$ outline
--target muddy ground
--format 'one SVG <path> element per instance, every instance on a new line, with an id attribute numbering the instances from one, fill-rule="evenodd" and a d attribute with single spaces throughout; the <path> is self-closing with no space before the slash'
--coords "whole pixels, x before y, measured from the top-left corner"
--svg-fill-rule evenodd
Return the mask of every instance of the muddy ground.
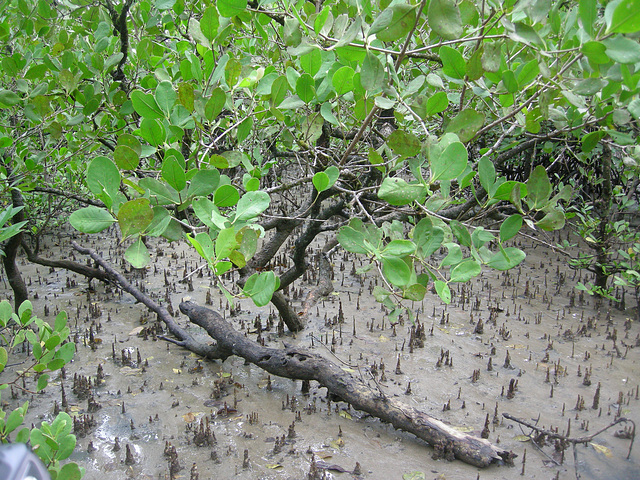
<path id="1" fill-rule="evenodd" d="M 426 330 L 425 347 L 408 350 L 411 321 L 392 326 L 370 293 L 377 280 L 373 274 L 355 275 L 362 262 L 350 255 L 333 257 L 335 292 L 314 308 L 307 329 L 295 336 L 279 337 L 275 327 L 261 333 L 267 345 L 276 347 L 284 341 L 311 348 L 355 371 L 372 388 L 400 398 L 463 431 L 479 435 L 489 419 L 489 440 L 518 454 L 514 465 L 478 469 L 458 461 L 432 460 L 433 449 L 420 440 L 340 403 L 327 403 L 326 390 L 312 383 L 309 395 L 302 395 L 300 382 L 275 378 L 233 356 L 225 362 L 204 362 L 183 349 L 154 337 L 156 319 L 130 296 L 94 281 L 89 288 L 85 279 L 66 272 L 20 262 L 38 315 L 52 320 L 61 308 L 68 312 L 77 343 L 77 355 L 63 378 L 54 378 L 43 394 L 2 395 L 2 400 L 12 406 L 31 400 L 29 423 L 53 418 L 56 401 L 61 406 L 63 385 L 69 413 L 87 422 L 77 424 L 78 448 L 72 458 L 86 469 L 86 479 L 170 478 L 170 464 L 164 453 L 168 443 L 175 447 L 181 469 L 173 477 L 191 479 L 194 464 L 200 479 L 307 479 L 312 455 L 329 478 L 413 479 L 512 479 L 523 475 L 532 478 L 632 479 L 640 473 L 640 448 L 634 448 L 628 461 L 629 440 L 614 436 L 620 425 L 597 436 L 591 443 L 559 453 L 552 444 L 539 448 L 526 436 L 531 431 L 501 417 L 504 412 L 566 433 L 573 437 L 586 436 L 611 423 L 619 414 L 640 422 L 639 384 L 640 380 L 640 328 L 631 310 L 621 311 L 607 304 L 597 311 L 592 298 L 580 296 L 573 285 L 588 278 L 566 267 L 563 257 L 548 248 L 527 241 L 521 245 L 529 255 L 521 267 L 507 273 L 487 270 L 467 286 L 455 286 L 452 305 L 443 305 L 434 293 L 412 307 Z M 274 308 L 257 308 L 248 300 L 239 300 L 232 312 L 205 269 L 192 273 L 203 264 L 192 250 L 160 242 L 154 245 L 152 266 L 142 276 L 139 271 L 127 274 L 150 295 L 169 304 L 184 326 L 189 320 L 178 312 L 179 301 L 186 296 L 203 305 L 208 299 L 235 327 L 257 338 L 257 318 L 265 330 Z M 123 270 L 122 250 L 112 238 L 78 237 L 77 242 L 96 249 Z M 46 256 L 87 261 L 72 250 L 70 233 L 46 240 Z M 288 294 L 299 304 L 316 280 L 311 276 Z M 87 390 L 78 385 L 74 394 L 74 376 L 88 377 L 93 385 Z M 11 297 L 5 279 L 0 282 L 0 298 Z M 199 328 L 189 328 L 204 341 L 210 340 Z M 133 465 L 125 463 L 127 446 L 132 454 Z M 517 382 L 517 389 L 509 395 L 509 384 Z M 600 395 L 595 409 L 593 400 L 600 385 Z M 100 365 L 105 378 L 96 379 Z M 358 462 L 362 475 L 352 473 Z M 188 274 L 192 284 L 180 281 Z"/>

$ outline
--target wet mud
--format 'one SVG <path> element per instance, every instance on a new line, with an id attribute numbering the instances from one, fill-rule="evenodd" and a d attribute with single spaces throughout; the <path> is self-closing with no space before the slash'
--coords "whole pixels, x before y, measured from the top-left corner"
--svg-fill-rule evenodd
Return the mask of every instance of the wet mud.
<path id="1" fill-rule="evenodd" d="M 423 472 L 425 479 L 509 479 L 523 476 L 540 479 L 638 478 L 640 454 L 636 446 L 627 460 L 630 441 L 617 426 L 576 447 L 534 443 L 529 429 L 503 417 L 503 412 L 570 437 L 589 436 L 621 416 L 640 422 L 640 328 L 632 310 L 621 311 L 607 301 L 597 309 L 593 299 L 573 289 L 577 281 L 589 281 L 583 272 L 568 269 L 562 257 L 549 248 L 528 242 L 520 245 L 528 255 L 523 265 L 509 272 L 486 271 L 467 285 L 454 285 L 451 305 L 444 305 L 435 294 L 428 294 L 423 302 L 411 304 L 417 324 L 405 318 L 393 325 L 370 293 L 379 280 L 373 273 L 357 274 L 363 260 L 348 254 L 332 258 L 335 291 L 310 311 L 308 328 L 298 334 L 279 335 L 277 313 L 271 307 L 258 308 L 245 298 L 229 306 L 195 252 L 161 242 L 152 245 L 153 263 L 144 272 L 129 271 L 126 275 L 150 296 L 166 305 L 194 335 L 206 342 L 213 341 L 178 312 L 178 305 L 184 297 L 219 310 L 234 327 L 254 339 L 260 335 L 268 346 L 276 347 L 285 342 L 314 349 L 353 372 L 381 396 L 395 396 L 464 432 L 481 435 L 518 455 L 513 466 L 492 466 L 482 470 L 457 461 L 433 460 L 433 449 L 420 440 L 327 397 L 325 389 L 312 382 L 307 393 L 300 382 L 274 377 L 234 356 L 224 362 L 203 360 L 163 339 L 163 325 L 131 297 L 110 286 L 88 281 L 71 273 L 20 262 L 37 315 L 52 320 L 59 309 L 67 311 L 77 347 L 76 357 L 63 375 L 54 376 L 44 393 L 3 392 L 2 400 L 11 407 L 30 400 L 29 424 L 52 419 L 57 409 L 66 410 L 75 418 L 78 447 L 72 458 L 86 469 L 86 479 L 148 478 L 293 479 L 322 478 L 400 479 L 412 472 Z M 122 270 L 130 270 L 121 262 L 123 250 L 114 239 L 79 237 L 76 242 L 95 248 Z M 70 234 L 46 239 L 46 255 L 87 261 L 70 247 Z M 286 294 L 299 306 L 318 280 L 311 273 Z M 0 281 L 0 297 L 10 298 L 7 281 Z M 224 277 L 225 284 L 232 288 L 234 277 Z"/>

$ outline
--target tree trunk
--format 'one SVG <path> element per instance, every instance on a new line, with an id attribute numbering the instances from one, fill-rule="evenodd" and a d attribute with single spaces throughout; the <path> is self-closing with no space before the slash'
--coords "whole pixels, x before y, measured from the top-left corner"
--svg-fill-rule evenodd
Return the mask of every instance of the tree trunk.
<path id="1" fill-rule="evenodd" d="M 263 347 L 235 330 L 215 311 L 201 307 L 192 302 L 182 302 L 179 309 L 189 317 L 192 322 L 204 328 L 211 337 L 215 339 L 223 360 L 232 355 L 237 355 L 272 374 L 286 378 L 304 380 L 315 380 L 328 389 L 329 393 L 352 405 L 356 409 L 364 411 L 399 429 L 412 433 L 432 445 L 439 454 L 451 459 L 456 458 L 478 467 L 485 467 L 495 463 L 506 463 L 511 464 L 515 454 L 499 448 L 484 439 L 462 433 L 421 411 L 374 391 L 337 365 L 321 356 L 305 349 L 285 345 L 285 349 L 278 349 Z"/>
<path id="2" fill-rule="evenodd" d="M 17 254 L 23 238 L 23 232 L 20 232 L 9 239 L 5 245 L 4 250 L 5 255 L 2 259 L 7 278 L 14 294 L 14 306 L 16 313 L 21 304 L 28 299 L 28 291 L 16 262 Z M 11 195 L 13 207 L 24 207 L 21 191 L 14 187 L 11 191 Z M 13 216 L 12 221 L 14 224 L 24 221 L 25 217 L 23 208 Z"/>

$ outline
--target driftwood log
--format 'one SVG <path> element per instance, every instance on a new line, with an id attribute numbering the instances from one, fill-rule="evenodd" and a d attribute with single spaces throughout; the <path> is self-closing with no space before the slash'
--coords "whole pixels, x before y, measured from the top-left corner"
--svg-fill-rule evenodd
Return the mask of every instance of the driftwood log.
<path id="1" fill-rule="evenodd" d="M 497 447 L 486 440 L 460 432 L 421 411 L 373 390 L 336 364 L 321 356 L 305 349 L 286 345 L 283 349 L 268 348 L 260 345 L 234 329 L 215 311 L 199 306 L 193 302 L 181 302 L 180 309 L 194 323 L 205 329 L 216 342 L 217 352 L 223 360 L 232 355 L 236 355 L 274 375 L 297 380 L 313 380 L 327 388 L 329 393 L 350 404 L 355 408 L 368 413 L 397 428 L 411 433 L 424 440 L 435 448 L 438 453 L 449 459 L 456 458 L 477 467 L 486 467 L 495 463 L 504 463 L 511 464 L 515 454 Z"/>

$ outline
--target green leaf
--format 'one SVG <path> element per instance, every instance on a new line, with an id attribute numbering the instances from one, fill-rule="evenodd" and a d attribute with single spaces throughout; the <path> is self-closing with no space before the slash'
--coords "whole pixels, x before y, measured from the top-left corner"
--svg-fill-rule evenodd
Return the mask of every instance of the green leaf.
<path id="1" fill-rule="evenodd" d="M 54 358 L 64 360 L 65 364 L 71 362 L 75 353 L 75 344 L 72 342 L 68 342 L 61 346 L 55 353 Z"/>
<path id="2" fill-rule="evenodd" d="M 93 159 L 87 168 L 86 178 L 87 186 L 94 195 L 99 196 L 105 193 L 111 198 L 114 198 L 119 189 L 121 177 L 117 166 L 107 157 L 100 156 Z"/>
<path id="3" fill-rule="evenodd" d="M 236 235 L 234 226 L 224 229 L 219 232 L 215 242 L 215 254 L 217 261 L 227 257 L 237 248 L 238 244 L 236 240 Z"/>
<path id="4" fill-rule="evenodd" d="M 452 119 L 447 126 L 445 132 L 457 134 L 461 142 L 468 142 L 473 138 L 484 123 L 484 115 L 473 109 L 466 109 L 461 112 Z"/>
<path id="5" fill-rule="evenodd" d="M 10 90 L 2 89 L 0 92 L 0 108 L 8 108 L 17 104 L 21 102 L 21 98 L 17 94 Z"/>
<path id="6" fill-rule="evenodd" d="M 8 434 L 12 432 L 19 426 L 22 424 L 26 410 L 26 408 L 20 407 L 13 410 L 9 415 L 6 421 L 5 426 L 4 433 Z M 44 382 L 46 383 L 49 375 L 41 375 L 40 379 L 43 377 L 45 378 Z M 40 381 L 37 382 L 40 384 Z"/>
<path id="7" fill-rule="evenodd" d="M 408 204 L 414 201 L 420 201 L 424 199 L 426 195 L 426 187 L 420 183 L 409 184 L 404 179 L 397 177 L 386 177 L 383 181 L 378 192 L 378 197 L 388 202 L 389 204 L 399 206 Z"/>
<path id="8" fill-rule="evenodd" d="M 482 227 L 478 227 L 474 229 L 474 230 L 471 236 L 471 241 L 474 248 L 479 249 L 487 243 L 492 241 L 496 238 L 492 233 L 486 230 Z"/>
<path id="9" fill-rule="evenodd" d="M 69 462 L 71 463 L 67 463 L 61 468 L 57 478 L 61 479 L 70 480 L 81 480 L 83 476 L 83 472 L 81 468 L 74 462 Z"/>
<path id="10" fill-rule="evenodd" d="M 116 165 L 121 169 L 126 170 L 135 170 L 138 166 L 140 161 L 139 156 L 131 147 L 123 145 L 118 145 L 115 149 L 113 154 Z"/>
<path id="11" fill-rule="evenodd" d="M 348 66 L 343 66 L 336 71 L 333 75 L 332 80 L 332 84 L 338 96 L 339 95 L 343 95 L 353 90 L 354 86 L 353 78 L 355 74 L 354 70 Z"/>
<path id="12" fill-rule="evenodd" d="M 220 172 L 216 169 L 199 169 L 192 178 L 186 195 L 190 197 L 203 196 L 207 196 L 215 191 L 219 184 L 220 178 Z"/>
<path id="13" fill-rule="evenodd" d="M 225 105 L 227 98 L 226 94 L 219 86 L 211 92 L 211 96 L 207 102 L 205 106 L 205 115 L 207 119 L 211 122 L 215 120 L 222 111 Z"/>
<path id="14" fill-rule="evenodd" d="M 59 441 L 59 445 L 58 450 L 55 455 L 55 458 L 59 461 L 64 460 L 70 456 L 73 452 L 75 448 L 76 444 L 76 436 L 72 434 L 62 435 Z M 59 479 L 67 479 L 67 477 L 58 476 Z"/>
<path id="15" fill-rule="evenodd" d="M 143 138 L 152 146 L 157 147 L 163 144 L 167 137 L 167 133 L 163 124 L 157 119 L 147 118 L 143 118 L 141 122 L 140 131 Z"/>
<path id="16" fill-rule="evenodd" d="M 478 175 L 480 183 L 484 190 L 490 194 L 492 193 L 491 191 L 496 181 L 496 174 L 495 167 L 492 161 L 487 157 L 482 157 L 478 163 Z"/>
<path id="17" fill-rule="evenodd" d="M 445 304 L 449 304 L 451 301 L 451 293 L 448 285 L 445 281 L 436 280 L 434 283 L 435 288 L 438 295 Z"/>
<path id="18" fill-rule="evenodd" d="M 621 0 L 615 7 L 610 23 L 607 28 L 607 33 L 635 33 L 640 31 L 640 0 Z M 617 3 L 615 2 L 611 2 L 610 5 Z"/>
<path id="19" fill-rule="evenodd" d="M 454 235 L 458 240 L 460 244 L 466 247 L 471 247 L 471 237 L 467 229 L 463 224 L 456 220 L 452 220 L 450 223 L 451 230 Z"/>
<path id="20" fill-rule="evenodd" d="M 312 182 L 317 191 L 320 192 L 327 190 L 329 187 L 329 179 L 328 175 L 324 172 L 317 172 L 313 177 Z"/>
<path id="21" fill-rule="evenodd" d="M 563 228 L 565 224 L 565 216 L 562 210 L 558 209 L 551 209 L 544 217 L 534 224 L 543 230 L 548 231 L 558 230 Z"/>
<path id="22" fill-rule="evenodd" d="M 431 170 L 431 182 L 452 180 L 458 177 L 466 169 L 468 158 L 468 154 L 465 146 L 459 142 L 453 142 L 447 146 L 439 156 L 433 156 L 430 158 Z"/>
<path id="23" fill-rule="evenodd" d="M 597 64 L 606 64 L 610 62 L 608 55 L 607 57 L 606 48 L 603 43 L 596 41 L 590 41 L 584 43 L 581 48 L 581 52 L 588 58 L 590 62 Z"/>
<path id="24" fill-rule="evenodd" d="M 164 159 L 161 169 L 162 177 L 172 188 L 179 192 L 183 190 L 186 186 L 186 174 L 182 165 L 178 162 L 174 156 L 169 156 Z"/>
<path id="25" fill-rule="evenodd" d="M 47 374 L 41 374 L 38 378 L 36 389 L 36 391 L 40 392 L 41 391 L 48 386 L 49 375 Z"/>
<path id="26" fill-rule="evenodd" d="M 322 56 L 321 52 L 318 48 L 314 48 L 306 53 L 300 56 L 300 63 L 303 71 L 313 77 L 319 71 L 322 64 Z"/>
<path id="27" fill-rule="evenodd" d="M 124 133 L 119 135 L 117 142 L 117 146 L 125 146 L 130 148 L 134 151 L 136 155 L 140 156 L 142 152 L 142 147 L 140 142 L 136 136 L 126 133 Z"/>
<path id="28" fill-rule="evenodd" d="M 232 17 L 237 15 L 243 12 L 247 9 L 247 0 L 216 0 L 215 4 L 221 16 L 228 17 Z"/>
<path id="29" fill-rule="evenodd" d="M 145 198 L 139 198 L 127 202 L 123 204 L 118 211 L 118 220 L 123 238 L 128 238 L 129 236 L 138 234 L 144 231 L 150 224 L 154 217 L 153 211 L 149 204 L 149 199 Z"/>
<path id="30" fill-rule="evenodd" d="M 413 133 L 405 131 L 401 129 L 397 129 L 390 134 L 387 139 L 387 143 L 394 153 L 403 157 L 410 157 L 418 155 L 421 149 L 421 145 L 420 141 Z"/>
<path id="31" fill-rule="evenodd" d="M 481 266 L 475 259 L 469 258 L 458 264 L 451 269 L 450 274 L 450 282 L 458 282 L 462 283 L 466 282 L 480 274 L 482 269 Z"/>
<path id="32" fill-rule="evenodd" d="M 308 104 L 316 98 L 315 82 L 312 76 L 306 73 L 298 78 L 296 82 L 296 92 L 299 97 L 303 101 Z"/>
<path id="33" fill-rule="evenodd" d="M 270 301 L 273 294 L 279 286 L 279 280 L 272 271 L 253 274 L 248 278 L 243 289 L 244 293 L 251 298 L 258 307 L 266 306 Z"/>
<path id="34" fill-rule="evenodd" d="M 237 204 L 240 198 L 240 196 L 237 189 L 231 185 L 221 185 L 216 191 L 214 195 L 214 202 L 217 207 L 229 207 L 233 206 Z"/>
<path id="35" fill-rule="evenodd" d="M 457 39 L 462 35 L 463 29 L 460 11 L 454 0 L 431 0 L 428 8 L 427 17 L 429 26 L 440 36 L 447 40 Z"/>
<path id="36" fill-rule="evenodd" d="M 83 233 L 97 233 L 111 226 L 116 221 L 110 213 L 105 209 L 94 206 L 90 206 L 78 210 L 72 213 L 69 218 L 69 221 L 75 229 Z"/>
<path id="37" fill-rule="evenodd" d="M 155 119 L 164 118 L 164 114 L 158 105 L 153 95 L 145 93 L 139 90 L 133 90 L 130 95 L 133 106 L 136 112 L 143 118 Z"/>
<path id="38" fill-rule="evenodd" d="M 168 204 L 181 204 L 180 199 L 177 191 L 170 186 L 153 178 L 147 177 L 141 179 L 138 184 L 141 187 L 149 191 L 150 194 L 156 197 L 156 203 L 161 205 Z"/>
<path id="39" fill-rule="evenodd" d="M 587 154 L 591 152 L 605 135 L 605 132 L 599 130 L 597 131 L 591 132 L 587 134 L 581 139 L 582 151 Z"/>
<path id="40" fill-rule="evenodd" d="M 445 92 L 440 91 L 431 96 L 427 101 L 426 106 L 426 115 L 429 116 L 442 112 L 448 107 L 449 103 L 448 96 Z"/>
<path id="41" fill-rule="evenodd" d="M 393 240 L 387 244 L 383 250 L 379 253 L 383 257 L 400 257 L 413 254 L 416 249 L 416 244 L 409 240 Z"/>
<path id="42" fill-rule="evenodd" d="M 418 283 L 417 284 L 413 284 L 407 287 L 403 292 L 403 298 L 414 301 L 421 301 L 424 299 L 426 292 L 426 287 Z"/>
<path id="43" fill-rule="evenodd" d="M 384 20 L 379 24 L 380 29 L 374 28 L 378 19 L 372 25 L 368 35 L 376 33 L 377 38 L 384 42 L 391 42 L 404 37 L 409 33 L 415 24 L 416 20 L 416 7 L 402 3 L 397 3 L 387 8 L 381 13 L 379 18 L 384 16 Z"/>
<path id="44" fill-rule="evenodd" d="M 167 118 L 176 102 L 177 96 L 175 91 L 171 82 L 165 80 L 159 83 L 156 88 L 155 95 L 155 99 L 158 106 L 162 111 Z"/>
<path id="45" fill-rule="evenodd" d="M 270 99 L 272 106 L 276 107 L 280 105 L 284 99 L 289 89 L 289 85 L 286 76 L 282 75 L 276 78 L 271 86 Z"/>
<path id="46" fill-rule="evenodd" d="M 444 245 L 448 251 L 447 255 L 442 261 L 440 267 L 450 266 L 451 265 L 455 265 L 459 263 L 463 260 L 463 256 L 461 248 L 458 244 L 454 243 L 445 243 Z"/>
<path id="47" fill-rule="evenodd" d="M 496 41 L 498 42 L 486 42 L 483 44 L 484 50 L 481 61 L 482 67 L 485 71 L 494 73 L 499 72 L 500 68 L 501 60 L 501 56 L 502 42 Z"/>
<path id="48" fill-rule="evenodd" d="M 620 35 L 616 37 L 607 39 L 602 41 L 602 43 L 605 47 L 606 54 L 612 61 L 624 64 L 640 63 L 640 45 L 638 42 Z"/>
<path id="49" fill-rule="evenodd" d="M 383 265 L 383 272 L 386 279 L 393 285 L 401 287 L 409 284 L 411 277 L 411 270 L 409 266 L 402 258 L 394 257 L 383 257 L 382 261 Z"/>
<path id="50" fill-rule="evenodd" d="M 270 197 L 268 193 L 264 191 L 254 191 L 245 193 L 240 199 L 237 204 L 235 217 L 233 223 L 240 221 L 252 220 L 263 212 L 268 208 L 270 201 Z"/>
<path id="51" fill-rule="evenodd" d="M 522 226 L 523 222 L 522 216 L 519 214 L 513 214 L 504 221 L 500 227 L 500 241 L 503 242 L 508 240 L 514 237 L 519 231 Z"/>
<path id="52" fill-rule="evenodd" d="M 124 254 L 125 260 L 129 262 L 134 268 L 143 268 L 150 263 L 150 255 L 147 248 L 141 238 L 138 238 L 138 240 L 128 247 Z"/>
<path id="53" fill-rule="evenodd" d="M 384 66 L 377 56 L 367 49 L 365 58 L 362 63 L 360 81 L 362 86 L 366 91 L 371 92 L 376 91 L 382 87 L 385 76 Z"/>
<path id="54" fill-rule="evenodd" d="M 522 262 L 526 258 L 526 254 L 521 250 L 515 247 L 505 247 L 507 248 L 502 248 L 491 257 L 487 263 L 488 266 L 497 270 L 504 271 L 513 268 Z"/>
<path id="55" fill-rule="evenodd" d="M 213 42 L 217 35 L 219 24 L 218 12 L 215 7 L 211 6 L 206 8 L 200 20 L 200 29 L 203 35 L 211 42 Z"/>
<path id="56" fill-rule="evenodd" d="M 426 218 L 419 221 L 414 230 L 413 238 L 422 257 L 427 258 L 438 250 L 441 246 L 444 239 L 444 232 L 442 228 L 432 226 L 429 219 Z"/>
<path id="57" fill-rule="evenodd" d="M 353 253 L 366 254 L 370 252 L 365 245 L 365 236 L 361 231 L 357 230 L 350 226 L 345 226 L 340 228 L 337 235 L 337 239 L 341 246 L 346 250 Z"/>
<path id="58" fill-rule="evenodd" d="M 552 187 L 545 169 L 542 165 L 538 165 L 533 171 L 526 183 L 527 187 L 527 202 L 532 209 L 540 209 L 548 204 L 552 189 Z"/>
<path id="59" fill-rule="evenodd" d="M 8 359 L 8 354 L 5 348 L 5 347 L 0 346 L 0 373 L 3 371 L 7 363 Z"/>
<path id="60" fill-rule="evenodd" d="M 466 64 L 464 59 L 459 51 L 446 45 L 439 48 L 439 54 L 443 64 L 443 72 L 448 76 L 455 79 L 463 79 L 466 73 Z"/>

